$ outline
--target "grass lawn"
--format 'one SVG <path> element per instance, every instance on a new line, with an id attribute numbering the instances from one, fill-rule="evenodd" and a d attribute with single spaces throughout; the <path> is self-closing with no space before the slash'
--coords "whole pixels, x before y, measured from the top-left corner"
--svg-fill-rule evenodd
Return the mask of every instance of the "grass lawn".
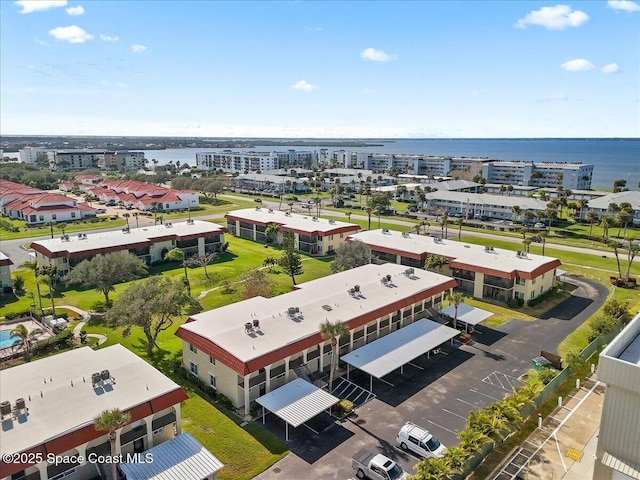
<path id="1" fill-rule="evenodd" d="M 413 230 L 416 227 L 407 225 L 406 226 L 384 222 L 384 217 L 381 217 L 380 227 L 378 227 L 378 218 L 372 215 L 371 222 L 371 229 L 386 228 L 393 230 L 405 232 Z M 351 223 L 360 225 L 363 230 L 368 229 L 368 219 L 359 219 L 352 216 L 350 222 Z M 322 214 L 321 218 L 333 219 L 337 221 L 347 222 L 347 217 L 343 215 L 330 215 Z M 366 212 L 361 212 L 357 210 L 353 211 L 353 215 L 362 215 L 366 216 Z"/>

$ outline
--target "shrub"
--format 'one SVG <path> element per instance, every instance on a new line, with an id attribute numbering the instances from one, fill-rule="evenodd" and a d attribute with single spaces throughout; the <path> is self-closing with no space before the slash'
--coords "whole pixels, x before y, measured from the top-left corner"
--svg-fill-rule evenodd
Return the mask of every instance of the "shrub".
<path id="1" fill-rule="evenodd" d="M 24 311 L 16 312 L 5 315 L 5 319 L 7 320 L 11 320 L 21 318 L 27 318 L 31 316 L 31 312 L 30 310 L 26 310 Z"/>
<path id="2" fill-rule="evenodd" d="M 581 354 L 578 352 L 573 351 L 568 353 L 565 360 L 567 365 L 572 373 L 576 373 L 587 365 L 587 361 L 583 358 Z"/>
<path id="3" fill-rule="evenodd" d="M 559 373 L 556 369 L 550 368 L 544 368 L 546 369 L 542 369 L 539 373 L 539 378 L 542 382 L 545 385 L 549 384 L 558 374 Z"/>
<path id="4" fill-rule="evenodd" d="M 611 317 L 606 316 L 604 317 L 597 317 L 591 320 L 589 326 L 588 341 L 591 342 L 597 338 L 608 333 L 613 332 L 616 328 L 618 323 L 616 319 Z"/>
<path id="5" fill-rule="evenodd" d="M 48 353 L 54 350 L 58 350 L 70 346 L 73 342 L 74 335 L 72 329 L 65 329 L 60 333 L 54 336 L 44 340 L 38 342 L 33 350 L 34 355 Z"/>
<path id="6" fill-rule="evenodd" d="M 25 289 L 24 288 L 25 281 L 23 276 L 19 274 L 18 274 L 14 277 L 13 282 L 13 287 L 16 292 L 21 292 Z"/>
<path id="7" fill-rule="evenodd" d="M 604 313 L 608 316 L 616 319 L 622 316 L 624 321 L 629 312 L 629 305 L 628 301 L 622 302 L 615 299 L 611 299 L 605 303 L 603 309 Z"/>
<path id="8" fill-rule="evenodd" d="M 511 308 L 518 308 L 521 306 L 518 300 L 522 300 L 520 299 L 512 298 L 508 303 L 508 307 Z"/>
<path id="9" fill-rule="evenodd" d="M 87 340 L 87 332 L 83 330 L 82 330 L 79 335 L 81 344 L 86 344 Z"/>
<path id="10" fill-rule="evenodd" d="M 93 304 L 90 306 L 91 311 L 95 312 L 102 313 L 106 312 L 107 308 L 107 307 L 104 301 L 98 301 Z"/>
<path id="11" fill-rule="evenodd" d="M 233 410 L 233 405 L 230 399 L 224 395 L 222 394 L 218 394 L 217 397 L 217 402 L 223 407 L 228 410 Z"/>

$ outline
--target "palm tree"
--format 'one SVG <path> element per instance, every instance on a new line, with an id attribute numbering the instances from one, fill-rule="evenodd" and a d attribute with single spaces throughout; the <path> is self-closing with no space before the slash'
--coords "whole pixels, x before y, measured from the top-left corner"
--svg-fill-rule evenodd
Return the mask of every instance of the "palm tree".
<path id="1" fill-rule="evenodd" d="M 444 458 L 445 458 L 448 465 L 453 471 L 457 473 L 461 473 L 463 469 L 467 459 L 468 455 L 465 449 L 459 446 L 448 448 Z"/>
<path id="2" fill-rule="evenodd" d="M 514 205 L 512 208 L 513 217 L 512 218 L 513 221 L 517 220 L 518 217 L 521 211 L 521 210 L 520 206 Z"/>
<path id="3" fill-rule="evenodd" d="M 33 271 L 35 280 L 38 298 L 38 302 L 41 314 L 43 314 L 42 301 L 40 287 L 38 280 L 39 274 L 39 269 L 38 264 L 36 259 L 32 260 L 23 262 L 19 267 L 21 269 L 28 269 Z"/>
<path id="4" fill-rule="evenodd" d="M 339 337 L 348 333 L 349 331 L 348 327 L 343 323 L 339 321 L 333 323 L 328 320 L 320 325 L 320 331 L 321 337 L 325 340 L 330 340 L 332 352 L 330 368 L 329 388 L 330 392 L 333 391 L 333 382 L 335 370 L 337 366 L 338 348 Z"/>
<path id="5" fill-rule="evenodd" d="M 127 212 L 123 214 L 123 219 L 124 217 L 127 223 L 127 229 L 129 229 L 129 219 L 131 216 L 132 215 Z"/>
<path id="6" fill-rule="evenodd" d="M 25 357 L 25 361 L 29 362 L 31 358 L 31 352 L 33 344 L 35 343 L 36 337 L 42 333 L 42 330 L 38 328 L 34 329 L 30 332 L 27 329 L 23 324 L 18 324 L 15 328 L 10 331 L 10 338 L 14 339 L 18 339 L 17 345 L 21 346 L 23 349 Z"/>
<path id="7" fill-rule="evenodd" d="M 184 269 L 185 281 L 185 286 L 187 290 L 188 295 L 191 296 L 191 292 L 190 283 L 188 277 L 187 267 L 188 263 L 186 256 L 183 250 L 179 248 L 175 248 L 166 253 L 164 260 L 176 261 L 181 262 Z"/>
<path id="8" fill-rule="evenodd" d="M 371 230 L 371 215 L 373 211 L 373 209 L 371 206 L 367 206 L 365 209 L 366 212 L 368 216 L 368 230 Z"/>
<path id="9" fill-rule="evenodd" d="M 465 450 L 470 453 L 476 452 L 480 447 L 482 445 L 491 439 L 484 433 L 473 428 L 468 427 L 458 433 L 457 436 L 461 441 L 459 445 Z"/>
<path id="10" fill-rule="evenodd" d="M 418 478 L 421 480 L 437 480 L 450 479 L 453 473 L 453 469 L 449 465 L 447 458 L 435 458 L 428 458 L 418 463 L 415 468 L 417 474 L 414 478 Z"/>
<path id="11" fill-rule="evenodd" d="M 281 226 L 278 224 L 274 223 L 270 223 L 266 226 L 265 231 L 265 233 L 267 244 L 276 240 L 281 231 Z"/>
<path id="12" fill-rule="evenodd" d="M 89 193 L 86 193 L 83 197 L 83 198 L 90 206 L 92 205 L 93 195 Z"/>
<path id="13" fill-rule="evenodd" d="M 627 238 L 629 245 L 628 249 L 627 254 L 628 263 L 626 272 L 625 281 L 627 283 L 629 282 L 630 274 L 630 269 L 633 261 L 640 249 L 638 245 L 632 243 L 633 238 Z"/>
<path id="14" fill-rule="evenodd" d="M 44 266 L 39 269 L 39 281 L 40 281 L 48 286 L 49 290 L 52 308 L 52 315 L 55 315 L 55 307 L 54 298 L 55 284 L 58 278 L 57 266 L 49 264 Z"/>
<path id="15" fill-rule="evenodd" d="M 603 235 L 605 239 L 605 241 L 608 241 L 609 233 L 609 229 L 612 224 L 612 219 L 609 215 L 605 215 L 601 217 L 600 221 L 600 225 L 603 229 Z"/>
<path id="16" fill-rule="evenodd" d="M 139 212 L 134 212 L 133 215 L 135 217 L 136 223 L 136 228 L 139 228 Z"/>
<path id="17" fill-rule="evenodd" d="M 131 417 L 130 413 L 123 413 L 117 408 L 104 411 L 93 420 L 95 428 L 98 431 L 107 432 L 108 438 L 110 444 L 111 456 L 112 460 L 111 465 L 111 479 L 118 479 L 116 455 L 116 442 L 118 430 L 129 424 L 131 421 Z"/>
<path id="18" fill-rule="evenodd" d="M 448 265 L 449 261 L 446 257 L 438 255 L 429 255 L 426 259 L 424 267 L 425 270 L 429 270 L 433 271 L 436 270 L 442 274 L 442 268 L 446 265 Z"/>
<path id="19" fill-rule="evenodd" d="M 151 207 L 154 214 L 154 225 L 158 224 L 157 223 L 157 212 L 158 202 L 155 201 L 150 203 Z"/>
<path id="20" fill-rule="evenodd" d="M 352 216 L 352 211 L 350 210 L 348 210 L 345 214 L 347 218 L 348 222 L 350 222 L 351 214 Z"/>
<path id="21" fill-rule="evenodd" d="M 597 213 L 593 211 L 587 211 L 586 216 L 585 214 L 585 219 L 590 225 L 590 231 L 589 235 L 592 236 L 592 233 L 593 225 L 598 219 L 599 218 Z"/>
<path id="22" fill-rule="evenodd" d="M 456 291 L 448 293 L 447 297 L 449 301 L 454 307 L 454 321 L 453 328 L 455 329 L 457 326 L 458 309 L 460 304 L 465 302 L 464 301 L 467 297 L 463 292 Z M 466 331 L 466 325 L 465 328 Z"/>
<path id="23" fill-rule="evenodd" d="M 55 222 L 51 221 L 47 222 L 42 226 L 49 227 L 50 229 L 50 233 L 52 240 L 54 237 L 54 230 Z"/>
<path id="24" fill-rule="evenodd" d="M 267 256 L 264 260 L 262 264 L 264 267 L 268 267 L 270 269 L 268 270 L 271 274 L 273 266 L 277 265 L 278 263 L 277 259 L 271 256 Z"/>
<path id="25" fill-rule="evenodd" d="M 622 247 L 622 246 L 619 242 L 615 241 L 608 241 L 607 244 L 614 252 L 615 258 L 616 256 L 617 265 L 619 276 L 618 278 L 621 279 L 623 278 L 621 270 L 621 266 L 619 257 L 619 253 L 618 249 Z"/>
<path id="26" fill-rule="evenodd" d="M 458 218 L 457 220 L 456 218 L 456 223 L 458 226 L 458 240 L 460 243 L 461 239 L 461 232 L 464 221 L 464 219 L 462 218 Z"/>
<path id="27" fill-rule="evenodd" d="M 545 255 L 545 251 L 546 239 L 547 233 L 545 232 L 540 232 L 538 235 L 542 244 L 542 251 L 541 253 L 543 257 Z"/>

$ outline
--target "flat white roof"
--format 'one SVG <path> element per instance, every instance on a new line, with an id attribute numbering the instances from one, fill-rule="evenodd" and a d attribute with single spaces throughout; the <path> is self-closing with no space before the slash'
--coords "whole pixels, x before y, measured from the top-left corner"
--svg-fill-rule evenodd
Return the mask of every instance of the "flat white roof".
<path id="1" fill-rule="evenodd" d="M 490 317 L 493 316 L 493 313 L 485 310 L 462 303 L 458 305 L 457 320 L 465 323 L 469 325 L 476 325 Z M 441 313 L 455 319 L 455 305 L 451 305 L 441 311 Z"/>
<path id="2" fill-rule="evenodd" d="M 613 193 L 597 198 L 592 199 L 588 203 L 589 208 L 608 209 L 609 203 L 616 203 L 619 205 L 626 202 L 630 204 L 633 210 L 640 210 L 640 191 L 624 191 L 626 192 Z"/>
<path id="3" fill-rule="evenodd" d="M 455 259 L 456 263 L 487 269 L 495 270 L 511 274 L 515 271 L 526 272 L 530 273 L 542 266 L 558 261 L 556 258 L 528 253 L 526 257 L 518 256 L 516 252 L 494 247 L 492 251 L 487 251 L 484 246 L 455 241 L 450 239 L 437 239 L 433 237 L 423 236 L 412 233 L 408 234 L 392 230 L 385 232 L 381 229 L 376 230 L 364 231 L 348 236 L 353 240 L 359 240 L 373 247 L 381 247 L 400 252 L 405 252 L 417 255 L 425 254 L 442 256 Z"/>
<path id="4" fill-rule="evenodd" d="M 544 201 L 519 195 L 518 196 L 500 195 L 485 193 L 478 193 L 438 190 L 440 191 L 427 193 L 426 196 L 427 200 L 439 200 L 455 202 L 460 202 L 461 206 L 476 205 L 490 207 L 508 207 L 519 206 L 522 211 L 529 209 L 534 210 L 543 210 L 547 208 L 547 204 Z"/>
<path id="5" fill-rule="evenodd" d="M 13 421 L 11 428 L 6 429 L 3 421 L 2 448 L 3 452 L 19 452 L 89 424 L 104 410 L 117 407 L 124 411 L 178 389 L 178 385 L 145 361 L 121 345 L 118 344 L 95 351 L 88 346 L 0 371 L 0 401 L 10 401 L 13 406 L 17 398 L 24 398 L 29 411 L 26 422 Z M 106 388 L 92 388 L 91 374 L 107 369 L 116 382 Z"/>
<path id="6" fill-rule="evenodd" d="M 239 219 L 245 219 L 251 222 L 257 222 L 265 224 L 272 223 L 278 223 L 285 227 L 293 230 L 309 232 L 327 232 L 346 227 L 356 230 L 360 229 L 360 225 L 345 222 L 313 217 L 312 215 L 304 215 L 293 213 L 287 215 L 288 211 L 282 211 L 271 209 L 264 207 L 255 207 L 257 208 L 242 209 L 229 212 L 225 215 L 227 216 Z"/>
<path id="7" fill-rule="evenodd" d="M 183 324 L 180 328 L 207 339 L 229 352 L 239 360 L 246 362 L 316 334 L 320 331 L 320 325 L 327 320 L 346 322 L 427 290 L 436 289 L 444 291 L 454 282 L 448 277 L 416 268 L 411 278 L 405 275 L 407 267 L 394 264 L 375 265 L 370 264 L 297 285 L 300 289 L 271 298 L 257 297 L 193 315 L 190 322 Z M 259 332 L 246 334 L 244 324 L 258 319 L 260 326 Z M 381 277 L 391 274 L 394 287 L 382 285 Z M 360 286 L 360 297 L 351 296 L 348 291 L 356 285 Z M 287 313 L 289 307 L 299 307 L 299 314 L 292 317 Z"/>
<path id="8" fill-rule="evenodd" d="M 304 379 L 299 378 L 280 387 L 275 390 L 256 399 L 256 402 L 292 426 L 297 427 L 326 410 L 330 408 L 340 400 L 338 398 L 312 384 Z"/>
<path id="9" fill-rule="evenodd" d="M 120 468 L 125 475 L 127 480 L 201 480 L 215 473 L 224 466 L 221 462 L 188 433 L 183 433 L 146 451 L 145 454 L 150 455 L 153 461 L 140 463 L 121 463 Z"/>
<path id="10" fill-rule="evenodd" d="M 166 222 L 162 225 L 158 225 L 139 228 L 130 228 L 129 233 L 125 233 L 120 230 L 99 233 L 87 232 L 80 238 L 78 234 L 68 234 L 69 240 L 63 240 L 61 236 L 51 239 L 34 241 L 31 245 L 39 245 L 51 252 L 65 252 L 74 253 L 105 248 L 123 246 L 144 242 L 155 242 L 167 236 L 179 236 L 215 234 L 222 234 L 222 227 L 209 221 L 193 220 L 192 224 L 185 222 Z M 129 223 L 135 225 L 135 218 L 130 218 Z"/>
<path id="11" fill-rule="evenodd" d="M 427 319 L 423 319 L 398 330 L 340 357 L 341 360 L 377 378 L 383 377 L 421 355 L 439 346 L 458 335 L 460 331 Z"/>

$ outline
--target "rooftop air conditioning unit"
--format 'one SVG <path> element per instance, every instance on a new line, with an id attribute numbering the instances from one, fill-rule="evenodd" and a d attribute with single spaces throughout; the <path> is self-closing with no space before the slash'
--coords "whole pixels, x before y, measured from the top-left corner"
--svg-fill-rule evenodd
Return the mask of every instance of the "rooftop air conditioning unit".
<path id="1" fill-rule="evenodd" d="M 244 326 L 246 335 L 247 334 L 249 334 L 253 332 L 253 326 L 252 322 L 246 322 Z"/>
<path id="2" fill-rule="evenodd" d="M 383 228 L 382 231 L 382 233 L 389 233 L 389 229 L 387 228 Z"/>
<path id="3" fill-rule="evenodd" d="M 285 211 L 285 216 L 291 216 L 291 213 L 287 211 L 286 213 Z"/>
<path id="4" fill-rule="evenodd" d="M 358 285 L 354 285 L 353 289 L 354 289 L 355 292 L 360 292 L 360 286 Z"/>
<path id="5" fill-rule="evenodd" d="M 331 219 L 329 219 L 329 224 L 335 224 L 335 220 Z"/>
<path id="6" fill-rule="evenodd" d="M 268 211 L 268 213 L 273 213 L 273 209 L 269 208 Z"/>
<path id="7" fill-rule="evenodd" d="M 260 328 L 260 324 L 258 319 L 254 319 L 252 323 L 253 323 L 253 327 L 255 330 L 259 330 Z"/>

